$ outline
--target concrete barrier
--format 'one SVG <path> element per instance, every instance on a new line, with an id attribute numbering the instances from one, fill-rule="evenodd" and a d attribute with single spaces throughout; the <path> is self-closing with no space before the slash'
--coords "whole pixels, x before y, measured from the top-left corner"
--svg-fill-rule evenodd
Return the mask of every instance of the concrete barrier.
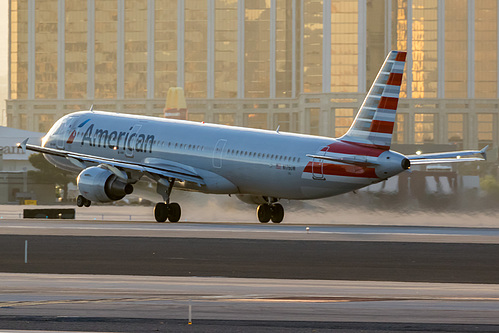
<path id="1" fill-rule="evenodd" d="M 38 218 L 61 219 L 75 219 L 75 208 L 70 209 L 64 208 L 66 209 L 53 208 L 48 209 L 23 209 L 23 218 Z"/>

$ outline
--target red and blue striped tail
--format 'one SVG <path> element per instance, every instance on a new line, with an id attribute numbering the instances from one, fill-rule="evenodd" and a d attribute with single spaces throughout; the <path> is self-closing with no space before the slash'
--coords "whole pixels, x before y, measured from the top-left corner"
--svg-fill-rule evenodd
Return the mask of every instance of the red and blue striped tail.
<path id="1" fill-rule="evenodd" d="M 406 57 L 406 52 L 398 51 L 391 51 L 387 57 L 360 109 L 352 125 L 346 134 L 339 139 L 343 141 L 370 147 L 382 149 L 386 150 L 390 149 L 400 90 Z"/>

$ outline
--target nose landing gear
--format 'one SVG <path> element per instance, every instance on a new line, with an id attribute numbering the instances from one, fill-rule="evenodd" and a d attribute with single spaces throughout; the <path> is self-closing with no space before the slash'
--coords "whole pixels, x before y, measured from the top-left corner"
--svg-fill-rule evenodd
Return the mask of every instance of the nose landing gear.
<path id="1" fill-rule="evenodd" d="M 89 207 L 91 205 L 91 201 L 87 199 L 81 195 L 78 195 L 77 200 L 77 206 L 79 207 L 86 206 L 84 207 Z"/>
<path id="2" fill-rule="evenodd" d="M 284 209 L 281 204 L 277 203 L 265 203 L 258 206 L 257 210 L 257 214 L 258 220 L 262 223 L 268 223 L 271 219 L 273 223 L 279 223 L 283 221 L 284 215 Z"/>

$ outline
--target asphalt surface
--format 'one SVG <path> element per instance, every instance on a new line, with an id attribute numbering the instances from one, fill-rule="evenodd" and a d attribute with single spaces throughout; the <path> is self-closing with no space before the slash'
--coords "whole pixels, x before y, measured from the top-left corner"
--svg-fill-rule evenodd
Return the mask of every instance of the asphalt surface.
<path id="1" fill-rule="evenodd" d="M 475 283 L 499 283 L 499 244 L 475 244 L 382 242 L 310 241 L 198 238 L 108 237 L 42 236 L 0 235 L 0 272 L 130 275 L 183 276 L 207 276 L 296 279 L 400 281 Z M 25 263 L 25 241 L 28 241 L 27 263 Z"/>
<path id="2" fill-rule="evenodd" d="M 237 332 L 241 333 L 260 332 L 282 332 L 305 333 L 336 332 L 340 333 L 361 332 L 450 332 L 487 332 L 496 333 L 499 328 L 499 325 L 455 324 L 388 323 L 370 322 L 366 323 L 350 322 L 320 322 L 280 321 L 236 320 L 232 321 L 220 320 L 198 320 L 189 325 L 183 320 L 146 319 L 128 318 L 104 318 L 100 317 L 90 318 L 66 318 L 45 316 L 41 317 L 33 316 L 0 318 L 0 325 L 6 329 L 15 329 L 20 326 L 33 329 L 30 331 L 22 330 L 22 333 L 35 332 L 39 333 L 47 331 L 66 331 L 79 332 L 83 331 L 94 332 L 192 332 L 215 333 L 228 333 Z M 9 333 L 12 331 L 2 330 L 2 332 Z M 11 333 L 20 332 L 15 330 Z"/>
<path id="3" fill-rule="evenodd" d="M 347 332 L 360 331 L 437 331 L 441 332 L 498 331 L 499 325 L 498 309 L 499 289 L 497 285 L 485 284 L 467 284 L 403 282 L 226 278 L 90 275 L 0 273 L 1 288 L 0 299 L 0 328 L 85 330 L 90 331 L 174 331 L 221 332 L 282 331 L 303 332 L 335 330 Z M 192 306 L 192 326 L 188 325 L 188 306 Z"/>
<path id="4" fill-rule="evenodd" d="M 137 221 L 103 222 L 91 221 L 10 220 L 2 219 L 0 225 L 0 330 L 23 330 L 147 332 L 151 331 L 182 332 L 324 332 L 333 330 L 339 332 L 397 332 L 420 331 L 457 332 L 499 332 L 499 259 L 499 229 L 488 227 L 471 228 L 457 227 L 310 225 L 310 231 L 305 231 L 306 225 L 281 225 L 200 223 L 160 224 Z M 193 289 L 197 278 L 220 277 L 221 281 L 214 289 Z M 192 298 L 194 306 L 195 318 L 193 325 L 186 325 L 186 301 Z M 84 287 L 78 283 L 88 277 L 95 277 L 95 281 Z M 173 289 L 174 282 L 153 279 L 178 279 L 179 290 Z M 99 280 L 107 286 L 103 289 L 96 287 Z M 261 279 L 276 279 L 264 285 Z M 139 290 L 144 284 L 149 289 Z M 1 273 L 24 273 L 12 275 Z"/>

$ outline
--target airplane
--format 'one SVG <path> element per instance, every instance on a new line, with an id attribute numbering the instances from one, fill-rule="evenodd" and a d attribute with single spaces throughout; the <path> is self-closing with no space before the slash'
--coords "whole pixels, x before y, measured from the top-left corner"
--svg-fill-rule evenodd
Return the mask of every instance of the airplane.
<path id="1" fill-rule="evenodd" d="M 404 51 L 391 51 L 384 62 L 353 123 L 345 135 L 335 138 L 271 131 L 180 120 L 107 112 L 90 110 L 71 113 L 59 119 L 44 137 L 41 146 L 28 144 L 26 140 L 19 144 L 21 148 L 43 153 L 46 159 L 57 167 L 78 174 L 77 185 L 80 194 L 77 198 L 77 207 L 90 206 L 92 202 L 110 202 L 119 200 L 132 193 L 137 182 L 142 179 L 156 185 L 156 191 L 164 199 L 155 205 L 154 214 L 156 222 L 179 222 L 181 215 L 180 204 L 171 201 L 172 188 L 215 194 L 235 195 L 244 202 L 257 204 L 257 217 L 260 222 L 280 223 L 284 217 L 284 207 L 278 202 L 283 199 L 296 200 L 317 199 L 346 193 L 387 179 L 409 169 L 411 165 L 485 160 L 487 149 L 405 156 L 390 149 L 406 55 Z"/>

